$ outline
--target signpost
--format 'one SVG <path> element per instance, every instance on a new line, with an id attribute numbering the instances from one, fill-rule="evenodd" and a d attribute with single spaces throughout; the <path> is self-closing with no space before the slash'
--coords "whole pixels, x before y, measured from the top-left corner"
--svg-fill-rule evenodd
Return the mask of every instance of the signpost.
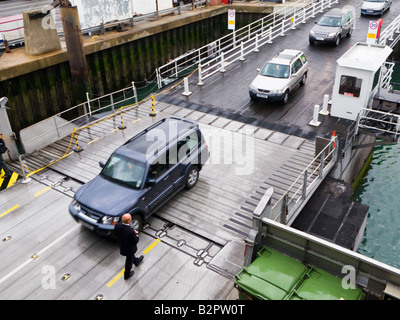
<path id="1" fill-rule="evenodd" d="M 367 40 L 367 44 L 376 44 L 378 40 L 380 35 L 380 31 L 382 24 L 383 20 L 381 19 L 377 20 L 379 21 L 370 21 L 368 31 Z"/>
<path id="2" fill-rule="evenodd" d="M 235 30 L 235 10 L 233 9 L 229 9 L 228 12 L 228 30 Z"/>

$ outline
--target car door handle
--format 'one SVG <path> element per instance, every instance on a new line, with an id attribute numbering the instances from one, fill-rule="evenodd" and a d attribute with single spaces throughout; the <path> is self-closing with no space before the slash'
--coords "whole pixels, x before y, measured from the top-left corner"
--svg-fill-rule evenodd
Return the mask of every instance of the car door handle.
<path id="1" fill-rule="evenodd" d="M 163 179 L 165 181 L 169 179 L 169 175 L 167 176 Z"/>

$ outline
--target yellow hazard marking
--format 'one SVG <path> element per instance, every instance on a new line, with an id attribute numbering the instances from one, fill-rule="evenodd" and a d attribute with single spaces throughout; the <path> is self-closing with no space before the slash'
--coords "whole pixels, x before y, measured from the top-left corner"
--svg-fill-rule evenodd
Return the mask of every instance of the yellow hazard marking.
<path id="1" fill-rule="evenodd" d="M 40 191 L 33 195 L 36 197 L 50 189 L 51 189 L 51 186 L 49 186 Z"/>
<path id="2" fill-rule="evenodd" d="M 0 214 L 0 218 L 1 218 L 11 212 L 19 207 L 19 205 L 15 205 L 15 206 L 4 212 Z"/>
<path id="3" fill-rule="evenodd" d="M 141 118 L 134 120 L 130 123 L 135 123 L 141 120 Z"/>
<path id="4" fill-rule="evenodd" d="M 143 254 L 146 254 L 156 246 L 161 240 L 162 239 L 158 239 L 156 240 L 143 251 Z"/>
<path id="5" fill-rule="evenodd" d="M 125 269 L 123 269 L 119 274 L 110 281 L 107 285 L 107 287 L 111 287 L 117 280 L 123 276 Z"/>
<path id="6" fill-rule="evenodd" d="M 376 34 L 370 33 L 369 32 L 367 37 L 372 39 L 376 39 Z"/>
<path id="7" fill-rule="evenodd" d="M 99 140 L 99 138 L 95 138 L 97 139 L 94 139 L 88 142 L 88 145 L 98 140 Z"/>
<path id="8" fill-rule="evenodd" d="M 9 241 L 12 237 L 10 236 L 8 236 L 1 241 L 5 242 Z"/>
<path id="9" fill-rule="evenodd" d="M 115 283 L 117 281 L 124 275 L 125 269 L 124 269 L 114 277 L 106 286 L 109 287 L 113 286 Z M 160 242 L 161 242 L 161 239 L 158 238 L 143 251 L 143 254 L 147 254 L 149 252 Z"/>
<path id="10" fill-rule="evenodd" d="M 5 173 L 3 169 L 1 169 L 0 176 L 0 190 L 3 190 L 10 187 L 15 184 L 19 177 L 19 174 L 15 172 L 12 172 L 11 177 L 8 178 L 4 177 Z"/>

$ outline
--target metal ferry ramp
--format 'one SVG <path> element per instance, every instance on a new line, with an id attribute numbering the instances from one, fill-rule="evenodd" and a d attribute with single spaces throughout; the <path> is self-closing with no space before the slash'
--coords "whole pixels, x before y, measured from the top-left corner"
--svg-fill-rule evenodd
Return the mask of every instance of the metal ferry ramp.
<path id="1" fill-rule="evenodd" d="M 152 109 L 150 101 L 123 112 L 123 130 L 117 128 L 121 124 L 119 113 L 96 126 L 79 131 L 77 138 L 80 152 L 72 151 L 76 146 L 73 135 L 57 141 L 25 158 L 23 162 L 32 172 L 32 181 L 3 191 L 0 206 L 9 209 L 1 213 L 2 227 L 1 236 L 3 240 L 1 254 L 3 267 L 0 274 L 1 299 L 158 299 L 228 299 L 233 285 L 232 278 L 243 265 L 244 238 L 252 228 L 252 213 L 270 185 L 277 189 L 276 200 L 314 158 L 314 143 L 302 138 L 286 135 L 213 115 L 178 107 L 167 103 L 158 103 L 155 117 L 148 116 Z M 105 161 L 112 151 L 127 139 L 163 117 L 172 115 L 183 117 L 199 122 L 208 144 L 212 156 L 201 172 L 199 182 L 193 190 L 180 192 L 145 223 L 142 233 L 139 251 L 145 253 L 144 266 L 137 267 L 133 282 L 126 283 L 121 279 L 123 262 L 115 242 L 97 235 L 76 223 L 70 216 L 67 209 L 77 188 L 100 172 L 98 161 Z M 44 290 L 47 268 L 57 274 L 55 290 Z M 242 148 L 247 164 L 233 153 L 224 157 L 227 149 Z M 18 163 L 13 163 L 11 169 L 18 170 Z"/>

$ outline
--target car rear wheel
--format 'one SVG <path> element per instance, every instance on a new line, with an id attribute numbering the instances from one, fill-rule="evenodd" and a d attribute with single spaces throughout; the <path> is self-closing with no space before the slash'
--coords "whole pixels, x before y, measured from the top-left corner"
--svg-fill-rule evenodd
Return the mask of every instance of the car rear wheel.
<path id="1" fill-rule="evenodd" d="M 186 176 L 185 181 L 185 185 L 186 189 L 190 189 L 194 187 L 196 184 L 198 180 L 199 175 L 199 171 L 197 166 L 192 166 L 189 170 Z"/>
<path id="2" fill-rule="evenodd" d="M 300 83 L 301 86 L 305 85 L 307 78 L 307 73 L 304 73 L 304 74 Z"/>
<path id="3" fill-rule="evenodd" d="M 130 223 L 130 226 L 135 230 L 139 231 L 142 227 L 142 225 L 143 221 L 141 216 L 136 214 L 134 214 L 133 216 L 132 214 L 132 219 Z"/>

